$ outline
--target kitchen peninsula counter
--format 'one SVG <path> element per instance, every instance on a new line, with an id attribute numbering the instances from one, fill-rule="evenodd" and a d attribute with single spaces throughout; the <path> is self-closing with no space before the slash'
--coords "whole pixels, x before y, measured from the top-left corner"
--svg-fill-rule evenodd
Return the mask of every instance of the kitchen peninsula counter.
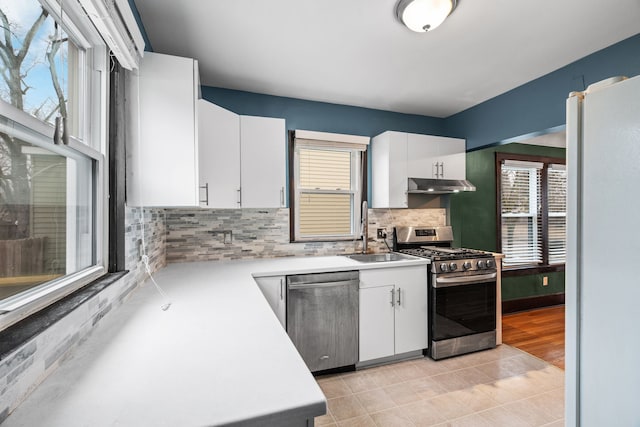
<path id="1" fill-rule="evenodd" d="M 325 397 L 254 281 L 252 277 L 428 264 L 425 259 L 365 264 L 343 257 L 329 257 L 303 257 L 240 261 L 172 264 L 156 273 L 156 280 L 168 295 L 171 306 L 165 312 L 160 307 L 166 303 L 149 280 L 113 313 L 103 319 L 91 334 L 61 364 L 2 424 L 7 427 L 41 425 L 66 427 L 83 426 L 201 426 L 210 425 L 275 426 L 303 426 L 307 420 L 326 413 Z"/>

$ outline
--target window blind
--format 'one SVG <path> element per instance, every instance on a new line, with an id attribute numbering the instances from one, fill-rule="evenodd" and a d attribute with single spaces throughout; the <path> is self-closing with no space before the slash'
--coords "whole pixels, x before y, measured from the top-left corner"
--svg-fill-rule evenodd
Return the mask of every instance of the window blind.
<path id="1" fill-rule="evenodd" d="M 501 188 L 502 252 L 506 255 L 502 263 L 506 266 L 517 266 L 536 265 L 542 263 L 541 214 L 541 179 L 542 163 L 520 162 L 509 165 L 505 162 L 501 169 Z"/>
<path id="2" fill-rule="evenodd" d="M 365 151 L 369 144 L 371 138 L 362 136 L 330 133 L 301 130 L 296 130 L 295 135 L 296 145 L 300 147 L 309 147 L 333 149 L 343 149 L 347 148 L 359 151 Z"/>
<path id="3" fill-rule="evenodd" d="M 349 191 L 351 188 L 351 154 L 349 151 L 340 151 L 317 149 L 313 149 L 299 148 L 299 154 L 300 176 L 300 189 L 331 190 L 344 190 Z"/>
<path id="4" fill-rule="evenodd" d="M 548 190 L 548 236 L 549 264 L 560 264 L 565 262 L 566 258 L 566 195 L 567 175 L 564 165 L 551 165 L 548 171 L 548 182 L 547 186 Z"/>
<path id="5" fill-rule="evenodd" d="M 351 171 L 352 155 L 350 151 L 299 148 L 299 231 L 301 236 L 322 236 L 347 235 L 351 234 L 352 193 L 352 176 Z"/>

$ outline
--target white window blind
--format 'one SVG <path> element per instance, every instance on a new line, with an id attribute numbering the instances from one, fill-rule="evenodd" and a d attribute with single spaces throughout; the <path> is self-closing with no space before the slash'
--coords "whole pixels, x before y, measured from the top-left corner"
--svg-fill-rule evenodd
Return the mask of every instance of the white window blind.
<path id="1" fill-rule="evenodd" d="M 548 230 L 549 252 L 549 264 L 560 264 L 565 262 L 566 258 L 566 195 L 567 177 L 565 165 L 551 165 L 548 171 Z"/>
<path id="2" fill-rule="evenodd" d="M 339 236 L 352 234 L 352 219 L 353 199 L 351 166 L 354 160 L 353 152 L 321 149 L 306 149 L 299 149 L 300 184 L 299 189 L 299 228 L 300 236 Z"/>
<path id="3" fill-rule="evenodd" d="M 537 265 L 542 262 L 541 219 L 540 215 L 541 189 L 540 185 L 542 164 L 522 162 L 516 165 L 505 162 L 502 166 L 501 175 L 501 197 L 502 235 L 502 252 L 506 255 L 503 263 L 505 267 L 516 266 Z"/>

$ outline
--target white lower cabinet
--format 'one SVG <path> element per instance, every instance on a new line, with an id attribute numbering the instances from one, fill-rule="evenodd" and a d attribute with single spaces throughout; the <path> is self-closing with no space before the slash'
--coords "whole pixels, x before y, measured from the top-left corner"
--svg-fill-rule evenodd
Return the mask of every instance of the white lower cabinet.
<path id="1" fill-rule="evenodd" d="M 395 308 L 392 304 L 392 293 L 395 289 L 394 285 L 383 286 L 364 288 L 360 288 L 359 327 L 359 360 L 362 361 L 376 359 L 395 354 L 395 326 L 394 322 L 395 314 Z"/>
<path id="2" fill-rule="evenodd" d="M 257 277 L 255 280 L 278 319 L 284 328 L 286 329 L 286 291 L 285 276 L 273 276 L 269 277 Z"/>
<path id="3" fill-rule="evenodd" d="M 427 297 L 428 293 L 427 280 L 427 265 L 419 266 L 362 270 L 360 276 L 359 362 L 364 362 L 427 348 L 428 343 L 427 330 Z"/>

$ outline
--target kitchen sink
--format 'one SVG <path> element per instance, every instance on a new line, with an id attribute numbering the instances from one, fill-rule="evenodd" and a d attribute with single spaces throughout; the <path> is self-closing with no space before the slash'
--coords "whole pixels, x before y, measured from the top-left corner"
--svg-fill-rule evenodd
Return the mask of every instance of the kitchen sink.
<path id="1" fill-rule="evenodd" d="M 368 263 L 391 262 L 396 261 L 411 260 L 416 258 L 397 253 L 380 253 L 378 254 L 361 254 L 345 255 L 346 257 L 359 262 Z"/>

